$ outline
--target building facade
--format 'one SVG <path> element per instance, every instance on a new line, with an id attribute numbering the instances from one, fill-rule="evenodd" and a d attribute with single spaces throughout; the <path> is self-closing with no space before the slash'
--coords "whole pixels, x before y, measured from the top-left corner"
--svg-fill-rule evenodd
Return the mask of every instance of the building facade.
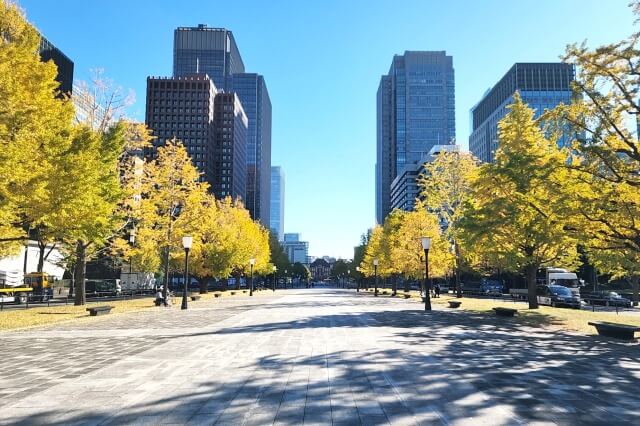
<path id="1" fill-rule="evenodd" d="M 471 109 L 472 132 L 469 138 L 469 148 L 473 155 L 483 162 L 492 162 L 498 146 L 498 123 L 508 112 L 507 107 L 513 103 L 514 93 L 519 92 L 524 102 L 534 109 L 536 118 L 547 109 L 551 109 L 562 103 L 570 103 L 573 95 L 571 85 L 575 78 L 575 69 L 572 64 L 560 63 L 516 63 L 511 68 L 494 87 L 487 91 L 481 100 Z"/>
<path id="2" fill-rule="evenodd" d="M 291 263 L 296 263 L 298 262 L 307 265 L 309 264 L 308 247 L 308 242 L 304 241 L 300 241 L 300 234 L 296 233 L 284 233 L 284 239 L 281 243 Z"/>
<path id="3" fill-rule="evenodd" d="M 202 180 L 212 182 L 214 168 L 210 155 L 214 140 L 214 129 L 213 125 L 215 102 L 215 97 L 218 92 L 214 82 L 206 75 L 194 75 L 182 77 L 147 77 L 146 113 L 145 122 L 156 137 L 153 142 L 153 146 L 144 151 L 147 158 L 155 158 L 157 154 L 157 147 L 163 145 L 174 137 L 183 143 L 197 168 L 203 173 Z"/>
<path id="4" fill-rule="evenodd" d="M 317 281 L 321 281 L 325 279 L 329 278 L 331 270 L 331 266 L 325 259 L 320 258 L 313 261 L 310 266 L 310 270 L 313 280 Z"/>
<path id="5" fill-rule="evenodd" d="M 270 228 L 279 241 L 284 237 L 284 214 L 285 192 L 285 178 L 283 170 L 280 166 L 272 166 L 271 169 L 270 183 L 271 187 L 270 192 L 271 196 L 270 205 Z"/>
<path id="6" fill-rule="evenodd" d="M 246 70 L 232 32 L 223 28 L 211 28 L 204 24 L 200 24 L 196 27 L 179 27 L 174 32 L 173 67 L 173 77 L 181 77 L 196 74 L 206 74 L 213 80 L 216 87 L 222 90 L 230 90 L 231 85 L 230 76 L 235 73 L 242 73 Z"/>
<path id="7" fill-rule="evenodd" d="M 209 161 L 212 166 L 211 175 L 208 180 L 212 191 L 218 199 L 230 196 L 234 199 L 240 198 L 244 201 L 246 196 L 247 156 L 247 136 L 248 120 L 238 96 L 234 92 L 226 93 L 222 92 L 217 94 L 214 102 L 213 145 L 208 153 Z"/>
<path id="8" fill-rule="evenodd" d="M 56 80 L 60 83 L 59 90 L 61 96 L 71 95 L 73 90 L 73 86 L 74 64 L 72 60 L 67 57 L 64 53 L 50 42 L 44 36 L 40 35 L 40 39 L 39 52 L 41 61 L 45 62 L 52 60 L 57 68 Z"/>
<path id="9" fill-rule="evenodd" d="M 231 75 L 231 88 L 239 97 L 249 120 L 247 139 L 247 186 L 246 205 L 252 217 L 258 219 L 266 227 L 270 226 L 270 186 L 271 164 L 271 103 L 267 87 L 262 75 L 252 73 L 240 73 Z"/>
<path id="10" fill-rule="evenodd" d="M 376 221 L 381 224 L 391 209 L 391 184 L 396 177 L 404 173 L 405 167 L 413 168 L 422 161 L 423 156 L 434 146 L 455 143 L 455 91 L 453 59 L 443 51 L 407 51 L 402 55 L 395 55 L 388 74 L 381 77 L 377 95 L 377 146 L 376 169 Z"/>
<path id="11" fill-rule="evenodd" d="M 424 155 L 421 161 L 407 165 L 399 175 L 392 181 L 390 193 L 391 210 L 398 209 L 406 211 L 413 211 L 420 196 L 420 192 L 419 177 L 425 174 L 425 165 L 433 161 L 441 152 L 460 152 L 460 146 L 455 144 L 452 145 L 437 145 L 431 148 L 428 153 Z"/>

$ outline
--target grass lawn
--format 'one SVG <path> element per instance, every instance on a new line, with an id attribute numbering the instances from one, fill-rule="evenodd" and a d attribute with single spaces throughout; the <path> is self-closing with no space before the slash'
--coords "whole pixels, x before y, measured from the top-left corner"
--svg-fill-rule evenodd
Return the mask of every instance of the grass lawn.
<path id="1" fill-rule="evenodd" d="M 84 306 L 75 306 L 71 304 L 63 306 L 41 307 L 25 309 L 6 310 L 0 313 L 0 330 L 7 330 L 25 328 L 55 324 L 61 322 L 88 317 L 89 313 L 85 308 L 96 306 L 107 305 L 115 307 L 109 315 L 145 310 L 154 307 L 152 298 L 145 298 L 141 299 L 112 301 L 103 301 L 98 303 L 92 302 Z"/>
<path id="2" fill-rule="evenodd" d="M 0 331 L 50 325 L 67 321 L 89 318 L 89 313 L 86 308 L 94 306 L 107 305 L 115 307 L 108 315 L 115 315 L 155 308 L 152 297 L 139 299 L 111 301 L 91 302 L 84 306 L 75 306 L 71 304 L 63 306 L 40 307 L 25 309 L 13 309 L 0 312 Z M 225 291 L 215 291 L 200 295 L 201 299 L 197 301 L 189 300 L 189 304 L 215 299 L 214 294 L 218 293 L 223 297 L 231 297 L 231 290 Z M 182 292 L 174 292 L 172 308 L 180 308 Z M 249 292 L 245 293 L 241 290 L 234 290 L 236 296 L 247 296 Z M 267 294 L 266 290 L 254 292 L 254 296 Z M 197 295 L 197 292 L 193 292 L 189 295 Z M 98 318 L 90 318 L 95 320 Z"/>
<path id="3" fill-rule="evenodd" d="M 602 321 L 640 326 L 640 315 L 621 312 L 617 314 L 613 312 L 595 312 L 564 308 L 554 308 L 540 305 L 539 309 L 530 310 L 527 303 L 474 298 L 464 298 L 458 299 L 454 296 L 447 294 L 437 298 L 431 298 L 432 304 L 448 306 L 448 301 L 457 300 L 463 302 L 458 309 L 491 315 L 495 315 L 491 308 L 496 307 L 505 307 L 517 309 L 518 313 L 514 320 L 530 326 L 548 326 L 554 328 L 581 332 L 587 334 L 598 334 L 593 326 L 587 324 L 591 321 Z M 410 297 L 419 299 L 419 293 L 413 290 Z M 403 297 L 405 291 L 398 291 L 398 296 Z M 387 290 L 391 295 L 391 290 Z"/>

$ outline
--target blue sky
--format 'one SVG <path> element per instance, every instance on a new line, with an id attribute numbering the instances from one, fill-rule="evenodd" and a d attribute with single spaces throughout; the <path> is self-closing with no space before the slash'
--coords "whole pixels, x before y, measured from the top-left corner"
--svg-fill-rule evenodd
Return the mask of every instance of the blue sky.
<path id="1" fill-rule="evenodd" d="M 73 0 L 18 0 L 32 22 L 75 62 L 76 79 L 87 79 L 91 68 L 104 68 L 107 75 L 125 88 L 135 90 L 137 101 L 130 111 L 132 117 L 144 120 L 146 77 L 171 75 L 173 29 L 178 26 L 194 26 L 201 23 L 232 29 L 248 72 L 264 74 L 273 104 L 272 165 L 281 165 L 286 173 L 285 232 L 300 232 L 310 243 L 310 254 L 351 257 L 360 235 L 374 224 L 375 96 L 380 76 L 388 71 L 393 55 L 409 50 L 445 50 L 452 55 L 456 74 L 456 132 L 458 141 L 466 148 L 469 134 L 469 110 L 514 62 L 556 61 L 568 43 L 587 40 L 590 46 L 616 41 L 631 33 L 633 20 L 625 0 L 499 0 L 489 1 L 366 0 L 262 1 L 117 0 L 101 1 Z"/>

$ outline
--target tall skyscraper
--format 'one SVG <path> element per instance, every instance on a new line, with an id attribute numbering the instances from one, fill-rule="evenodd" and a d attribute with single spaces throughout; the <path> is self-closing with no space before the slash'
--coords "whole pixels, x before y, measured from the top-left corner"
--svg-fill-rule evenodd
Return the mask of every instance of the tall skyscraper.
<path id="1" fill-rule="evenodd" d="M 382 76 L 377 93 L 377 148 L 376 171 L 376 221 L 381 224 L 391 208 L 390 199 L 391 185 L 396 176 L 403 173 L 405 167 L 413 167 L 420 162 L 433 146 L 451 144 L 455 142 L 455 91 L 453 61 L 444 51 L 405 51 L 404 55 L 395 55 L 388 74 Z"/>
<path id="2" fill-rule="evenodd" d="M 194 75 L 182 77 L 147 77 L 146 116 L 145 122 L 156 137 L 153 142 L 154 146 L 146 150 L 145 155 L 152 158 L 156 156 L 156 148 L 165 144 L 167 140 L 175 137 L 183 143 L 192 159 L 200 171 L 204 173 L 202 180 L 212 181 L 213 175 L 213 164 L 209 155 L 215 137 L 213 125 L 215 96 L 218 92 L 214 82 L 206 75 Z"/>
<path id="3" fill-rule="evenodd" d="M 285 178 L 283 170 L 280 166 L 271 166 L 271 173 L 270 182 L 271 186 L 270 215 L 270 228 L 275 234 L 279 241 L 284 237 L 284 214 L 285 192 Z"/>
<path id="4" fill-rule="evenodd" d="M 264 226 L 270 226 L 270 196 L 271 152 L 271 104 L 268 91 L 263 76 L 253 73 L 232 74 L 232 90 L 238 94 L 249 120 L 249 125 L 247 137 L 247 188 L 246 205 L 252 217 L 259 219 Z"/>
<path id="5" fill-rule="evenodd" d="M 560 63 L 516 63 L 512 67 L 492 89 L 488 90 L 480 101 L 471 109 L 472 127 L 472 132 L 469 138 L 469 148 L 473 155 L 484 162 L 492 162 L 498 145 L 498 123 L 508 112 L 507 106 L 513 103 L 513 96 L 517 90 L 525 103 L 535 109 L 536 118 L 547 109 L 552 109 L 560 103 L 570 103 L 573 95 L 571 85 L 575 77 L 575 69 L 572 64 Z"/>
<path id="6" fill-rule="evenodd" d="M 242 73 L 246 70 L 234 38 L 232 32 L 223 28 L 210 28 L 204 24 L 200 24 L 196 27 L 179 27 L 174 31 L 173 76 L 178 77 L 195 74 L 207 74 L 214 82 L 217 88 L 223 90 L 230 90 L 230 76 L 235 73 Z"/>
<path id="7" fill-rule="evenodd" d="M 247 118 L 237 96 L 233 93 L 218 92 L 214 83 L 205 73 L 196 75 L 173 78 L 160 78 L 148 77 L 147 83 L 146 125 L 152 129 L 155 136 L 154 145 L 145 152 L 146 157 L 155 157 L 157 147 L 165 144 L 166 140 L 176 137 L 183 143 L 197 168 L 203 173 L 201 180 L 209 182 L 211 191 L 219 198 L 228 197 L 246 199 L 246 144 Z"/>
<path id="8" fill-rule="evenodd" d="M 245 73 L 244 64 L 232 32 L 223 28 L 210 28 L 202 23 L 196 27 L 181 27 L 176 29 L 174 35 L 174 77 L 195 74 L 207 74 L 212 78 L 217 88 L 226 92 L 236 92 L 248 118 L 247 145 L 247 168 L 245 204 L 253 219 L 258 219 L 265 226 L 269 226 L 270 198 L 271 136 L 271 104 L 268 91 L 263 76 L 253 73 Z"/>

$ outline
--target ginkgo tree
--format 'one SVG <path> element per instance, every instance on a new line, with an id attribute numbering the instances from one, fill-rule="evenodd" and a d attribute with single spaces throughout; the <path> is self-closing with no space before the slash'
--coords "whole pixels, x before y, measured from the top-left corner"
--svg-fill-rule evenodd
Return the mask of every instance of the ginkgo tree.
<path id="1" fill-rule="evenodd" d="M 638 305 L 640 273 L 640 227 L 637 222 L 640 215 L 640 145 L 638 132 L 640 128 L 640 102 L 637 97 L 640 92 L 640 33 L 636 30 L 627 38 L 614 43 L 590 49 L 585 43 L 569 45 L 563 59 L 576 65 L 577 72 L 574 88 L 576 95 L 574 101 L 568 105 L 561 105 L 548 114 L 548 119 L 556 120 L 560 126 L 571 130 L 575 138 L 570 146 L 572 157 L 570 164 L 574 190 L 569 194 L 574 203 L 574 219 L 578 221 L 574 229 L 579 233 L 589 257 L 602 272 L 625 278 L 632 282 L 634 304 Z M 640 17 L 640 2 L 634 1 L 631 5 L 636 18 Z"/>
<path id="2" fill-rule="evenodd" d="M 478 162 L 469 152 L 452 151 L 443 151 L 436 156 L 434 160 L 425 164 L 424 173 L 420 175 L 418 182 L 420 189 L 420 197 L 426 207 L 437 215 L 440 221 L 444 226 L 444 238 L 450 241 L 455 261 L 455 272 L 457 296 L 462 296 L 459 274 L 461 260 L 465 257 L 460 254 L 464 249 L 458 243 L 458 237 L 460 221 L 464 216 L 465 208 L 472 194 L 471 183 L 478 170 Z"/>
<path id="3" fill-rule="evenodd" d="M 472 195 L 467 202 L 464 217 L 460 220 L 462 238 L 465 246 L 478 251 L 480 256 L 504 265 L 511 270 L 524 273 L 527 281 L 529 307 L 533 309 L 538 307 L 536 292 L 536 273 L 541 266 L 558 266 L 573 267 L 577 261 L 577 237 L 566 229 L 572 211 L 566 195 L 569 190 L 569 171 L 565 166 L 567 159 L 566 153 L 559 149 L 556 140 L 546 137 L 540 121 L 534 119 L 534 111 L 523 102 L 517 92 L 508 113 L 499 124 L 498 150 L 495 154 L 495 163 L 483 165 L 472 182 Z"/>

